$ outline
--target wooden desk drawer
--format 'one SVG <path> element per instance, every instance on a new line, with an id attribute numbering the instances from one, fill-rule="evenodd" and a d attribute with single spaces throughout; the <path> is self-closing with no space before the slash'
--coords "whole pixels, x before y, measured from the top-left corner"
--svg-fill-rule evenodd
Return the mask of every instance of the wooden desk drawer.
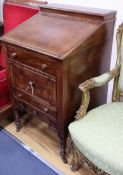
<path id="1" fill-rule="evenodd" d="M 36 107 L 40 110 L 41 110 L 42 113 L 46 115 L 49 119 L 52 119 L 56 121 L 56 112 L 57 112 L 55 107 L 49 106 L 45 104 L 42 102 L 42 103 L 32 96 L 16 88 L 14 90 L 14 96 L 15 98 L 27 103 L 28 104 L 32 105 L 32 106 Z M 35 112 L 36 114 L 36 111 Z"/>
<path id="2" fill-rule="evenodd" d="M 34 69 L 38 69 L 37 70 L 42 72 L 45 73 L 50 74 L 48 75 L 56 76 L 56 65 L 54 60 L 50 60 L 45 58 L 40 54 L 30 51 L 29 50 L 17 47 L 18 48 L 14 47 L 8 47 L 9 53 L 9 59 L 11 59 L 18 62 L 22 64 L 24 64 Z"/>
<path id="3" fill-rule="evenodd" d="M 35 97 L 40 100 L 42 100 L 50 104 L 51 105 L 55 105 L 56 103 L 56 82 L 55 80 L 41 74 L 36 73 L 26 68 L 15 64 L 13 67 L 14 73 L 13 71 L 14 76 L 13 81 L 13 85 L 18 88 L 29 94 L 30 94 L 34 97 Z"/>
<path id="4" fill-rule="evenodd" d="M 57 129 L 56 120 L 55 120 L 52 118 L 47 117 L 47 115 L 45 114 L 40 110 L 39 109 L 32 106 L 28 104 L 26 104 L 26 108 L 27 112 L 31 113 L 31 115 L 32 113 L 34 117 L 35 116 L 36 118 L 36 116 L 43 121 L 46 122 L 53 131 L 57 132 Z"/>

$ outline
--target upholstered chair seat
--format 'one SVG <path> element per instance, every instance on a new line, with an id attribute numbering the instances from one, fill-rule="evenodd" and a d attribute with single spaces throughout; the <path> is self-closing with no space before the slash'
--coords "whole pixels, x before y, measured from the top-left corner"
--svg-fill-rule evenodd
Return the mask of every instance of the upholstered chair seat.
<path id="1" fill-rule="evenodd" d="M 97 77 L 92 78 L 83 82 L 79 86 L 80 91 L 81 89 L 82 95 L 82 100 L 79 108 L 75 117 L 76 120 L 69 125 L 69 130 L 72 142 L 72 146 L 73 158 L 71 164 L 71 169 L 74 171 L 78 169 L 78 154 L 80 155 L 83 161 L 83 165 L 87 165 L 96 175 L 123 175 L 123 103 L 121 100 L 123 96 L 123 22 L 119 27 L 117 31 L 117 58 L 116 65 L 114 69 Z M 114 79 L 114 83 L 112 95 L 112 103 L 102 105 L 94 109 L 87 111 L 90 100 L 90 89 L 103 86 L 112 79 Z"/>
<path id="2" fill-rule="evenodd" d="M 84 155 L 92 162 L 100 168 L 113 175 L 123 175 L 123 103 L 117 102 L 113 102 L 115 103 L 106 104 L 96 108 L 87 113 L 86 117 L 78 121 L 73 122 L 69 127 L 69 128 L 73 142 L 76 143 L 76 146 L 79 151 Z"/>

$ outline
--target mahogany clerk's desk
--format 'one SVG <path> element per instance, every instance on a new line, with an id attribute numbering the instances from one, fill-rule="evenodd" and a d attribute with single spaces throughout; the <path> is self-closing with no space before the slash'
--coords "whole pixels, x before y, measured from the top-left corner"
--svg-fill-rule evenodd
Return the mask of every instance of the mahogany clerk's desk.
<path id="1" fill-rule="evenodd" d="M 2 38 L 3 44 L 6 51 L 8 66 L 8 72 L 12 102 L 16 120 L 17 131 L 19 131 L 21 123 L 19 115 L 19 111 L 31 111 L 34 115 L 38 115 L 40 119 L 46 121 L 51 129 L 57 132 L 60 140 L 61 148 L 61 156 L 65 163 L 66 161 L 65 154 L 66 142 L 66 138 L 68 134 L 68 130 L 67 128 L 69 123 L 74 120 L 74 116 L 80 104 L 81 94 L 78 88 L 79 83 L 91 77 L 96 76 L 108 70 L 110 66 L 110 61 L 112 40 L 115 17 L 115 11 L 92 9 L 58 5 L 52 4 L 54 5 L 48 5 L 41 7 L 41 13 L 37 14 L 15 29 L 7 34 Z M 103 103 L 106 101 L 107 87 L 103 87 L 101 96 L 98 95 L 98 88 L 96 91 L 92 91 L 93 101 L 89 107 L 93 107 Z"/>

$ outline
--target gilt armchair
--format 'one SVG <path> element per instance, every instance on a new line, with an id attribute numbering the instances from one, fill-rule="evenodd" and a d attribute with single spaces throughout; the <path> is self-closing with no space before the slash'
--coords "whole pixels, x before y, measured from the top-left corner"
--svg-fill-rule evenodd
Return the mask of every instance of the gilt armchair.
<path id="1" fill-rule="evenodd" d="M 123 95 L 123 22 L 119 27 L 117 34 L 117 59 L 115 68 L 113 70 L 98 77 L 92 78 L 80 84 L 79 88 L 82 92 L 82 101 L 80 107 L 75 117 L 77 119 L 69 125 L 69 130 L 72 141 L 72 145 L 73 157 L 71 165 L 71 169 L 74 171 L 78 169 L 78 152 L 82 159 L 83 164 L 85 164 L 97 175 L 109 175 L 107 174 L 116 175 L 123 175 L 123 102 L 120 102 Z M 109 82 L 112 79 L 114 79 L 114 84 L 112 96 L 112 103 L 102 105 L 98 107 L 87 112 L 88 107 L 90 98 L 89 90 L 93 88 L 101 86 Z"/>

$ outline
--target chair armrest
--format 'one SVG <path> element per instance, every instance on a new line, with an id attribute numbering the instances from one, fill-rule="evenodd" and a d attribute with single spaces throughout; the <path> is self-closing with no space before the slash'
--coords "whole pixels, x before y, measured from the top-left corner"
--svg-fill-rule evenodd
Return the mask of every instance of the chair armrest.
<path id="1" fill-rule="evenodd" d="M 82 92 L 82 100 L 79 110 L 78 110 L 76 115 L 75 118 L 76 119 L 78 120 L 79 119 L 83 118 L 86 114 L 87 110 L 90 100 L 90 95 L 89 90 L 93 88 L 102 86 L 109 82 L 109 81 L 117 76 L 120 72 L 120 65 L 117 66 L 111 71 L 103 74 L 97 77 L 92 78 L 88 80 L 87 80 L 79 85 L 79 88 Z"/>
<path id="2" fill-rule="evenodd" d="M 87 80 L 79 85 L 79 89 L 84 92 L 95 87 L 99 87 L 104 85 L 109 82 L 109 81 L 117 76 L 120 72 L 120 65 L 117 66 L 111 71 L 103 74 L 97 77 L 92 78 L 88 80 Z"/>

